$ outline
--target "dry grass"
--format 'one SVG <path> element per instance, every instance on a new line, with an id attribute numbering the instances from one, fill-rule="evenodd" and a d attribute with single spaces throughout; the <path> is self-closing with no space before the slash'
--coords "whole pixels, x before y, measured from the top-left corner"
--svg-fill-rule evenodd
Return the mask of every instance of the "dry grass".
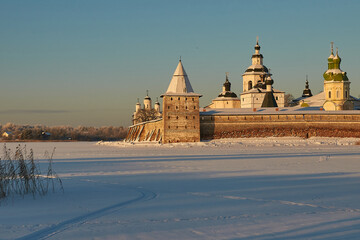
<path id="1" fill-rule="evenodd" d="M 6 148 L 4 143 L 3 152 L 3 156 L 0 160 L 0 200 L 16 194 L 22 196 L 29 194 L 42 196 L 48 193 L 50 188 L 54 192 L 57 185 L 63 192 L 63 187 L 62 182 L 52 167 L 52 159 L 54 154 L 55 148 L 50 155 L 47 151 L 45 154 L 48 161 L 48 167 L 46 176 L 42 174 L 38 165 L 35 161 L 33 151 L 31 148 L 28 153 L 26 147 L 17 146 L 14 153 L 11 149 Z"/>

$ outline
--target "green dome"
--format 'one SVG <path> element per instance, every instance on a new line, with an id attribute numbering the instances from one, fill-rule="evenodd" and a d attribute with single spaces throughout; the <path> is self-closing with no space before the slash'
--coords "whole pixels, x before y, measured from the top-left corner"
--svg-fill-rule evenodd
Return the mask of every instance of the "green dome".
<path id="1" fill-rule="evenodd" d="M 331 52 L 331 54 L 328 58 L 328 62 L 332 62 L 334 58 L 334 56 Z"/>

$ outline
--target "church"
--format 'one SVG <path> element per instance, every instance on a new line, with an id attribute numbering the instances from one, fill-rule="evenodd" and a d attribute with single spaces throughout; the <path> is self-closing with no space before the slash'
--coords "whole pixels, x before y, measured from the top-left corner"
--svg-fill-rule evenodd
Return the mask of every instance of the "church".
<path id="1" fill-rule="evenodd" d="M 292 107 L 284 107 L 285 101 L 285 92 L 273 88 L 274 81 L 269 70 L 263 63 L 263 56 L 260 52 L 259 40 L 257 39 L 251 65 L 247 68 L 242 76 L 243 86 L 243 91 L 239 96 L 231 90 L 231 84 L 227 74 L 220 94 L 208 105 L 202 108 L 199 105 L 199 99 L 202 95 L 194 91 L 181 60 L 179 61 L 166 92 L 161 95 L 162 100 L 162 112 L 158 100 L 152 108 L 151 99 L 148 95 L 144 98 L 143 108 L 138 100 L 133 117 L 133 125 L 129 127 L 129 131 L 125 141 L 155 141 L 163 143 L 186 142 L 197 142 L 203 139 L 210 139 L 228 137 L 275 136 L 301 136 L 305 137 L 316 136 L 360 136 L 360 111 L 354 110 L 354 103 L 358 100 L 350 95 L 350 82 L 346 73 L 340 69 L 341 60 L 337 49 L 335 57 L 331 44 L 331 53 L 328 59 L 328 68 L 323 75 L 324 81 L 324 92 L 313 96 L 307 79 L 305 89 L 301 98 L 295 100 Z M 151 117 L 147 119 L 138 117 L 147 112 Z"/>

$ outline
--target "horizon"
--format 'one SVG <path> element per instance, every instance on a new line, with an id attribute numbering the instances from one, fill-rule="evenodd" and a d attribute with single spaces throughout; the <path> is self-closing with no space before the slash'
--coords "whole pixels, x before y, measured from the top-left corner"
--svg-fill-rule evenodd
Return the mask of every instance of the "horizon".
<path id="1" fill-rule="evenodd" d="M 327 68 L 327 59 L 330 54 L 330 42 L 334 42 L 342 59 L 341 67 L 347 74 L 351 83 L 350 94 L 358 98 L 360 92 L 360 74 L 358 70 L 360 47 L 360 32 L 356 30 L 360 17 L 356 14 L 360 9 L 360 2 L 354 0 L 342 1 L 265 1 L 194 1 L 185 0 L 181 2 L 159 0 L 150 2 L 145 0 L 127 1 L 114 1 L 79 0 L 68 2 L 16 1 L 7 0 L 0 3 L 0 25 L 4 33 L 0 46 L 0 77 L 2 84 L 0 91 L 0 124 L 12 123 L 16 124 L 56 126 L 131 126 L 131 116 L 138 98 L 141 104 L 147 90 L 153 101 L 166 91 L 180 56 L 194 91 L 203 95 L 199 106 L 204 107 L 219 95 L 227 71 L 234 92 L 239 96 L 242 91 L 242 75 L 251 62 L 257 35 L 264 59 L 264 65 L 271 69 L 275 88 L 291 94 L 296 98 L 302 95 L 307 74 L 313 95 L 323 91 L 323 74 Z"/>

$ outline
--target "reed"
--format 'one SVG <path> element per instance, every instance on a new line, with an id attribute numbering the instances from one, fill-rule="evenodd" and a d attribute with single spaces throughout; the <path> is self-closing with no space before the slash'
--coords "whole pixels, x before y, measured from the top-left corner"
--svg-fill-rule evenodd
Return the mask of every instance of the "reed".
<path id="1" fill-rule="evenodd" d="M 53 167 L 53 158 L 55 151 L 55 147 L 50 155 L 47 151 L 45 154 L 48 164 L 46 175 L 42 174 L 39 165 L 34 158 L 34 154 L 32 148 L 28 152 L 25 146 L 18 145 L 14 152 L 6 147 L 4 143 L 3 150 L 3 155 L 0 159 L 0 200 L 10 196 L 19 195 L 23 197 L 26 195 L 30 194 L 34 197 L 38 195 L 42 196 L 47 194 L 49 190 L 55 191 L 58 187 L 62 191 L 64 191 L 62 181 L 54 170 Z"/>

